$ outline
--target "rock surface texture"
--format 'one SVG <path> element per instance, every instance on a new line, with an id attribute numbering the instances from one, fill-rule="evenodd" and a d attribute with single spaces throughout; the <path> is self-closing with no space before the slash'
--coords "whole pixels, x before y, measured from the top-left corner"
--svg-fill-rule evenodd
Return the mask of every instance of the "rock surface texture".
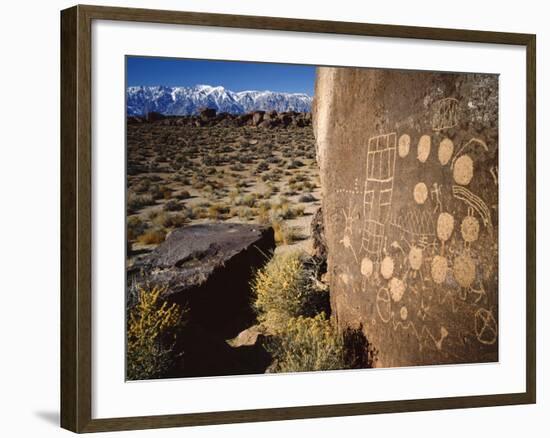
<path id="1" fill-rule="evenodd" d="M 344 68 L 318 68 L 313 115 L 323 194 L 323 216 L 328 258 L 332 310 L 341 327 L 361 327 L 376 354 L 374 366 L 382 367 L 498 361 L 498 79 L 497 75 L 436 73 Z"/>

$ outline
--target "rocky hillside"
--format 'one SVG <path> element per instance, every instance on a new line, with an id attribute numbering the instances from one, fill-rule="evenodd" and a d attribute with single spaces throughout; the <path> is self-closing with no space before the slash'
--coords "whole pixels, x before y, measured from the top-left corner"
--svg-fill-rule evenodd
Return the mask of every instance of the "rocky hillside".
<path id="1" fill-rule="evenodd" d="M 207 108 L 200 110 L 197 115 L 181 116 L 168 116 L 155 112 L 148 113 L 147 116 L 128 116 L 127 120 L 129 124 L 138 124 L 148 122 L 156 122 L 165 126 L 185 126 L 208 127 L 216 126 L 223 127 L 233 127 L 252 126 L 262 128 L 277 128 L 296 127 L 301 128 L 311 126 L 311 112 L 303 113 L 291 111 L 287 112 L 267 111 L 258 111 L 242 114 L 233 114 L 225 112 L 217 113 L 215 109 Z"/>

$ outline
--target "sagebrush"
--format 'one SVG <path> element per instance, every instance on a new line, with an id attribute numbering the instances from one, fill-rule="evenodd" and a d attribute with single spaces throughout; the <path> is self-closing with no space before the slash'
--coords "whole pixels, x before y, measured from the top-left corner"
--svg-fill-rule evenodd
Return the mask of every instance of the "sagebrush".
<path id="1" fill-rule="evenodd" d="M 261 269 L 257 273 L 252 284 L 255 295 L 254 307 L 258 314 L 258 320 L 268 328 L 271 332 L 276 333 L 284 329 L 289 319 L 303 315 L 307 312 L 307 307 L 313 295 L 319 293 L 311 287 L 310 272 L 304 264 L 299 253 L 284 253 L 274 255 L 272 259 Z"/>
<path id="2" fill-rule="evenodd" d="M 176 303 L 169 305 L 164 299 L 167 288 L 159 286 L 137 286 L 137 302 L 129 311 L 127 325 L 127 380 L 138 380 L 162 377 L 170 367 L 174 359 L 174 349 L 176 332 L 184 323 L 184 312 Z"/>
<path id="3" fill-rule="evenodd" d="M 347 368 L 345 361 L 343 337 L 334 324 L 322 313 L 312 317 L 304 317 L 290 318 L 281 332 L 266 346 L 275 359 L 272 372 L 290 372 L 334 370 Z"/>

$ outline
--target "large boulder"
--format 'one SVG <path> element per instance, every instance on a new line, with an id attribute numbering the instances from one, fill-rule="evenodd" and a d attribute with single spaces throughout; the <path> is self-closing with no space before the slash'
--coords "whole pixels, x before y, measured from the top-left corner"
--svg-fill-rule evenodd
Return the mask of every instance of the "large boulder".
<path id="1" fill-rule="evenodd" d="M 263 121 L 264 117 L 265 111 L 255 111 L 252 115 L 252 124 L 253 126 L 257 126 Z"/>
<path id="2" fill-rule="evenodd" d="M 385 70 L 323 67 L 317 70 L 313 120 L 322 188 L 324 228 L 327 248 L 332 310 L 342 328 L 361 327 L 376 355 L 374 366 L 395 366 L 498 361 L 498 76 L 482 74 L 450 74 Z"/>
<path id="3" fill-rule="evenodd" d="M 200 108 L 199 114 L 201 119 L 207 121 L 205 120 L 210 120 L 215 118 L 217 113 L 216 109 L 212 108 L 202 108 L 201 110 Z"/>
<path id="4" fill-rule="evenodd" d="M 161 120 L 162 120 L 166 117 L 162 114 L 157 112 L 148 112 L 145 117 L 145 120 L 148 122 L 153 122 Z"/>
<path id="5" fill-rule="evenodd" d="M 252 295 L 250 284 L 254 270 L 262 266 L 266 261 L 266 255 L 275 248 L 274 236 L 272 228 L 258 225 L 227 223 L 213 223 L 188 226 L 176 230 L 146 258 L 135 266 L 128 277 L 130 281 L 147 281 L 168 286 L 167 299 L 189 308 L 189 315 L 193 322 L 201 324 L 224 339 L 232 338 L 245 328 L 251 325 L 255 318 L 250 306 Z"/>

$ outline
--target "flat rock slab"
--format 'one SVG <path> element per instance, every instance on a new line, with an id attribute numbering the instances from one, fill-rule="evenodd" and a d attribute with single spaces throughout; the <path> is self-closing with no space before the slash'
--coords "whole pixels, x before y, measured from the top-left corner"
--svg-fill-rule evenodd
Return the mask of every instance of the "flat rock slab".
<path id="1" fill-rule="evenodd" d="M 178 293 L 206 282 L 215 270 L 222 268 L 236 256 L 254 247 L 258 262 L 265 258 L 261 252 L 271 250 L 270 239 L 273 233 L 271 228 L 247 224 L 212 223 L 194 225 L 178 229 L 171 233 L 167 239 L 155 249 L 143 263 L 142 267 L 146 267 L 150 274 L 155 280 L 169 282 L 171 294 Z"/>

